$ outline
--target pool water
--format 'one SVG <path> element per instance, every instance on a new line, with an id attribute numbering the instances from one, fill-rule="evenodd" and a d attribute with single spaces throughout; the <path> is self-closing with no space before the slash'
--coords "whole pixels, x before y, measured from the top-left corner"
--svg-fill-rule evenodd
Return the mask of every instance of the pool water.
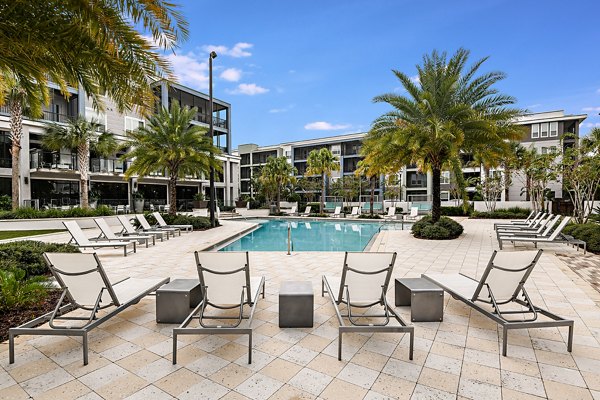
<path id="1" fill-rule="evenodd" d="M 350 221 L 314 221 L 292 220 L 262 220 L 259 228 L 251 232 L 222 248 L 218 251 L 287 251 L 288 224 L 291 228 L 292 251 L 363 251 L 375 234 L 381 230 L 392 229 L 402 229 L 402 225 L 395 223 L 381 223 L 371 222 L 365 223 Z"/>

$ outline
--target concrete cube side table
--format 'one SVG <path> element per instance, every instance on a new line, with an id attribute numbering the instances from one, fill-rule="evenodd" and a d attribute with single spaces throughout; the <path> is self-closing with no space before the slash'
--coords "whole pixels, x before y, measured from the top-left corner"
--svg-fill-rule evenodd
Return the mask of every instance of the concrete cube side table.
<path id="1" fill-rule="evenodd" d="M 411 306 L 411 322 L 436 322 L 443 321 L 444 292 L 442 288 L 423 278 L 404 278 L 395 280 L 395 306 Z"/>
<path id="2" fill-rule="evenodd" d="M 198 279 L 176 279 L 156 290 L 156 321 L 159 323 L 182 323 L 190 313 L 192 308 L 196 307 L 202 299 L 202 290 Z"/>
<path id="3" fill-rule="evenodd" d="M 313 327 L 314 323 L 314 294 L 311 282 L 299 281 L 285 281 L 281 284 L 279 296 L 279 328 L 286 328 Z"/>

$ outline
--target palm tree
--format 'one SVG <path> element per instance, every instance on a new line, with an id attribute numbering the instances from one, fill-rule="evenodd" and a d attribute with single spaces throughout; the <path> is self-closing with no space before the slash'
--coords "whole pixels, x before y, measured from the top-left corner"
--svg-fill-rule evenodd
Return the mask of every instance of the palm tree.
<path id="1" fill-rule="evenodd" d="M 314 149 L 308 154 L 306 175 L 320 175 L 322 179 L 322 188 L 320 203 L 320 213 L 323 213 L 326 190 L 326 178 L 330 176 L 332 171 L 337 171 L 340 169 L 339 158 L 334 156 L 328 148 L 322 148 L 318 150 Z"/>
<path id="2" fill-rule="evenodd" d="M 23 117 L 26 115 L 33 117 L 40 117 L 42 114 L 42 103 L 48 103 L 49 99 L 48 88 L 46 87 L 39 91 L 29 92 L 24 88 L 22 77 L 11 73 L 5 73 L 0 76 L 4 85 L 4 96 L 0 96 L 0 100 L 7 104 L 10 114 L 10 128 L 12 168 L 12 206 L 13 210 L 17 209 L 20 205 L 20 159 Z"/>
<path id="3" fill-rule="evenodd" d="M 408 74 L 393 70 L 407 94 L 388 93 L 375 97 L 373 102 L 385 102 L 394 108 L 375 120 L 361 150 L 369 163 L 399 170 L 405 165 L 416 164 L 421 171 L 431 171 L 433 177 L 432 198 L 432 221 L 439 220 L 441 213 L 440 182 L 442 169 L 450 169 L 457 175 L 462 174 L 460 167 L 460 153 L 472 153 L 481 146 L 505 147 L 508 139 L 518 139 L 521 131 L 510 122 L 523 111 L 510 107 L 516 101 L 513 97 L 501 94 L 493 85 L 506 77 L 502 72 L 491 72 L 476 76 L 480 67 L 488 58 L 482 59 L 467 67 L 469 51 L 460 48 L 449 60 L 447 54 L 434 51 L 429 55 L 424 56 L 422 65 L 417 65 L 418 78 L 415 82 Z"/>
<path id="4" fill-rule="evenodd" d="M 130 134 L 131 139 L 128 144 L 132 149 L 121 157 L 125 159 L 134 159 L 125 174 L 125 178 L 129 180 L 133 175 L 146 176 L 157 171 L 167 172 L 169 179 L 168 183 L 171 205 L 169 212 L 172 216 L 176 214 L 176 186 L 179 178 L 183 178 L 187 175 L 198 175 L 202 173 L 209 173 L 211 165 L 217 170 L 222 170 L 221 163 L 214 157 L 221 153 L 206 134 L 206 128 L 190 124 L 198 112 L 197 108 L 181 107 L 175 100 L 171 105 L 171 110 L 162 107 L 157 114 L 150 117 L 146 126 L 138 129 Z"/>
<path id="5" fill-rule="evenodd" d="M 166 77 L 173 80 L 170 66 L 165 56 L 155 50 L 173 51 L 188 35 L 187 23 L 177 6 L 169 2 L 150 0 L 99 0 L 92 2 L 83 2 L 79 0 L 47 0 L 43 1 L 30 1 L 4 2 L 0 7 L 2 18 L 0 25 L 0 37 L 10 40 L 10 46 L 4 46 L 0 55 L 0 76 L 11 71 L 20 78 L 24 92 L 30 97 L 45 89 L 48 79 L 58 84 L 66 94 L 67 85 L 81 85 L 97 106 L 102 105 L 102 96 L 105 92 L 116 104 L 120 111 L 139 105 L 152 106 L 151 97 L 150 77 Z M 0 77 L 0 93 L 7 86 Z M 144 34 L 151 34 L 152 42 L 147 40 Z"/>
<path id="6" fill-rule="evenodd" d="M 369 162 L 365 160 L 358 161 L 357 167 L 358 167 L 355 173 L 358 176 L 365 176 L 369 182 L 370 190 L 370 215 L 373 216 L 374 206 L 374 196 L 376 180 L 384 171 L 382 170 L 383 166 L 374 164 L 369 164 Z"/>
<path id="7" fill-rule="evenodd" d="M 89 176 L 89 164 L 90 150 L 102 156 L 109 157 L 120 147 L 112 133 L 106 131 L 99 133 L 101 125 L 95 120 L 89 121 L 81 116 L 73 120 L 70 120 L 66 125 L 53 123 L 47 125 L 45 134 L 42 142 L 43 146 L 52 151 L 59 151 L 64 148 L 77 150 L 77 168 L 80 174 L 80 195 L 82 208 L 88 208 L 89 204 L 89 190 L 88 186 Z"/>
<path id="8" fill-rule="evenodd" d="M 269 157 L 266 164 L 263 167 L 259 178 L 262 184 L 274 188 L 276 193 L 276 212 L 280 214 L 280 202 L 281 192 L 286 186 L 295 184 L 296 180 L 295 176 L 297 169 L 287 162 L 287 158 L 283 156 L 281 157 Z"/>

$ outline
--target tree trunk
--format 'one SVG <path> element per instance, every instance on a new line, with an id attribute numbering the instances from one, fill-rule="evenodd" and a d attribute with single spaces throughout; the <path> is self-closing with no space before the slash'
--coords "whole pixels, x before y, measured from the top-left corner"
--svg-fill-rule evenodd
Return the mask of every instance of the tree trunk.
<path id="1" fill-rule="evenodd" d="M 10 131 L 12 145 L 11 149 L 12 165 L 12 208 L 14 212 L 20 205 L 20 158 L 22 130 L 22 121 L 23 117 L 22 112 L 22 104 L 17 101 L 11 103 L 10 108 Z"/>
<path id="2" fill-rule="evenodd" d="M 280 189 L 278 186 L 276 197 L 276 211 L 278 215 L 280 212 Z"/>
<path id="3" fill-rule="evenodd" d="M 432 221 L 435 223 L 440 219 L 441 215 L 441 182 L 440 184 L 441 176 L 441 168 L 433 168 L 432 171 L 433 176 L 432 189 Z"/>
<path id="4" fill-rule="evenodd" d="M 373 216 L 374 212 L 374 197 L 375 185 L 375 181 L 373 177 L 371 177 L 370 180 L 370 215 Z"/>
<path id="5" fill-rule="evenodd" d="M 320 202 L 320 214 L 323 214 L 324 212 L 324 207 L 326 188 L 326 176 L 324 173 L 322 176 L 322 192 Z"/>
<path id="6" fill-rule="evenodd" d="M 86 142 L 78 146 L 77 153 L 77 160 L 78 164 L 77 168 L 80 174 L 80 182 L 81 192 L 80 194 L 81 204 L 80 204 L 82 208 L 89 208 L 89 189 L 88 185 L 89 173 L 89 142 Z"/>
<path id="7" fill-rule="evenodd" d="M 169 214 L 172 215 L 176 215 L 177 201 L 176 188 L 177 178 L 176 174 L 175 176 L 171 175 L 169 181 L 170 201 Z M 213 201 L 212 197 L 210 201 Z"/>

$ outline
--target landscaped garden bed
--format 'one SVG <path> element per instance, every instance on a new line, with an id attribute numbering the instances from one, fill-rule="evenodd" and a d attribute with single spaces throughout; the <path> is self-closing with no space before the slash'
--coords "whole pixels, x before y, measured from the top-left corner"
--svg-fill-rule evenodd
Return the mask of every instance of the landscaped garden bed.
<path id="1" fill-rule="evenodd" d="M 4 211 L 0 212 L 0 220 L 23 219 L 61 218 L 93 217 L 114 215 L 113 211 L 110 207 L 101 205 L 95 209 L 87 208 L 81 208 L 77 207 L 67 210 L 56 209 L 42 210 L 37 210 L 32 208 L 26 207 L 19 208 L 14 211 Z"/>
<path id="2" fill-rule="evenodd" d="M 572 236 L 576 239 L 585 241 L 587 245 L 587 250 L 596 254 L 600 254 L 600 224 L 589 222 L 584 224 L 570 224 L 565 227 L 563 231 L 563 234 Z"/>
<path id="3" fill-rule="evenodd" d="M 439 221 L 433 223 L 431 216 L 426 216 L 413 224 L 411 231 L 414 237 L 422 239 L 437 240 L 445 240 L 454 239 L 460 236 L 463 232 L 463 228 L 461 224 L 447 217 L 441 217 Z"/>
<path id="4" fill-rule="evenodd" d="M 161 214 L 163 218 L 168 225 L 192 225 L 194 230 L 204 230 L 211 229 L 210 218 L 206 217 L 185 215 L 181 214 L 174 215 L 168 214 Z M 155 225 L 157 223 L 156 220 L 152 214 L 149 214 L 145 216 L 148 221 L 151 225 Z M 136 220 L 132 223 L 137 226 L 139 225 L 139 222 Z"/>

